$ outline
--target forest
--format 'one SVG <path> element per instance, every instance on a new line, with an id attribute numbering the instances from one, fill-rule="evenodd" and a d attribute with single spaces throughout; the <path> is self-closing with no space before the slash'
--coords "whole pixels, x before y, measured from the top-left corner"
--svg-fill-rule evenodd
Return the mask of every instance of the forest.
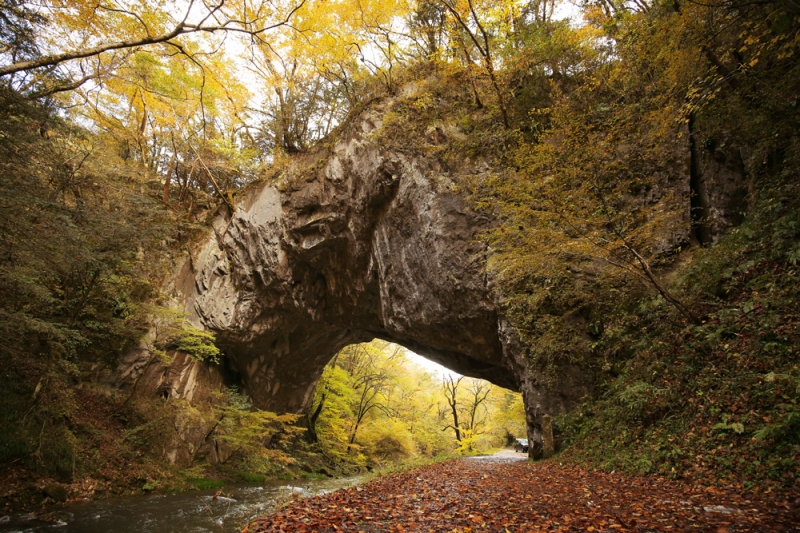
<path id="1" fill-rule="evenodd" d="M 256 409 L 215 332 L 199 327 L 176 302 L 169 280 L 209 235 L 227 237 L 211 224 L 220 213 L 235 213 L 259 187 L 292 188 L 286 177 L 298 162 L 336 143 L 359 117 L 385 104 L 380 126 L 372 136 L 384 149 L 437 162 L 468 209 L 491 221 L 477 232 L 492 288 L 541 391 L 559 391 L 567 364 L 591 374 L 591 393 L 555 415 L 560 463 L 766 492 L 798 490 L 800 450 L 800 292 L 800 5 L 794 0 L 574 0 L 187 0 L 0 0 L 0 398 L 0 502 L 2 513 L 40 506 L 44 485 L 67 486 L 69 500 L 124 494 L 214 487 L 228 479 L 335 475 L 492 451 L 532 434 L 520 392 L 452 373 L 436 374 L 411 362 L 404 347 L 379 339 L 342 348 L 324 369 L 305 413 Z M 227 377 L 201 400 L 150 393 L 118 375 L 121 362 L 135 348 L 148 353 L 142 375 L 185 359 L 199 368 L 214 367 Z M 176 457 L 167 451 L 190 440 L 214 446 L 185 445 Z"/>

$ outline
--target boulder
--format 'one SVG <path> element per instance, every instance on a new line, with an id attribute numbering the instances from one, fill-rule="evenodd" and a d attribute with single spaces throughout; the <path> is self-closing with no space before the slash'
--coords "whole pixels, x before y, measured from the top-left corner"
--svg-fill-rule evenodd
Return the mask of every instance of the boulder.
<path id="1" fill-rule="evenodd" d="M 67 489 L 63 486 L 57 483 L 49 483 L 43 487 L 42 491 L 44 495 L 50 498 L 56 502 L 66 502 L 68 495 Z"/>

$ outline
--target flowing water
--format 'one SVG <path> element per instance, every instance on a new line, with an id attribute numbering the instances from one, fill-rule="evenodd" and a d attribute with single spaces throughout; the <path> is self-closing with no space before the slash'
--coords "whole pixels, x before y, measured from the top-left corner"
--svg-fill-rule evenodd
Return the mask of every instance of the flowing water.
<path id="1" fill-rule="evenodd" d="M 249 520 L 259 515 L 272 511 L 293 498 L 323 494 L 354 485 L 361 481 L 360 477 L 335 479 L 282 481 L 270 481 L 255 485 L 230 485 L 222 488 L 222 495 L 214 498 L 216 491 L 190 492 L 168 495 L 153 495 L 135 496 L 72 504 L 55 513 L 60 519 L 56 522 L 45 522 L 33 514 L 0 517 L 0 533 L 207 533 L 226 533 L 238 531 Z"/>

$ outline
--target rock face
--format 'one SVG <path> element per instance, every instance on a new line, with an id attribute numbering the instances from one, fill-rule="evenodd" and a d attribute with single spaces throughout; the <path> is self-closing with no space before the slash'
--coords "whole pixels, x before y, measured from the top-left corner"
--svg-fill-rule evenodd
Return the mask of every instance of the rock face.
<path id="1" fill-rule="evenodd" d="M 204 245 L 192 252 L 174 279 L 175 297 L 185 308 L 195 326 L 214 332 L 225 355 L 223 367 L 202 363 L 182 355 L 169 366 L 153 365 L 145 345 L 127 357 L 118 375 L 154 395 L 188 400 L 192 405 L 210 401 L 210 391 L 231 382 L 240 384 L 258 407 L 280 412 L 307 412 L 323 368 L 343 346 L 379 338 L 400 344 L 462 374 L 485 379 L 524 394 L 530 440 L 540 441 L 542 416 L 561 413 L 592 392 L 592 374 L 567 362 L 557 369 L 558 383 L 545 386 L 532 371 L 514 329 L 503 316 L 500 298 L 485 267 L 486 249 L 478 237 L 493 221 L 472 209 L 455 190 L 458 176 L 479 176 L 489 168 L 487 163 L 463 161 L 457 170 L 443 168 L 438 159 L 424 156 L 424 150 L 397 149 L 380 142 L 382 121 L 395 103 L 389 98 L 371 106 L 348 124 L 337 140 L 293 160 L 276 181 L 252 188 L 234 207 L 219 214 L 213 222 L 213 233 Z M 681 188 L 677 197 L 693 197 L 682 218 L 666 233 L 664 251 L 687 240 L 694 217 L 698 241 L 712 242 L 726 225 L 734 224 L 741 189 L 737 161 L 720 161 L 693 149 L 686 154 L 691 167 L 666 178 L 663 187 Z M 169 460 L 180 461 L 203 447 L 203 429 L 179 435 Z M 464 136 L 453 128 L 437 128 L 429 142 L 441 145 Z"/>
<path id="2" fill-rule="evenodd" d="M 302 412 L 310 407 L 316 382 L 332 356 L 346 345 L 379 338 L 397 343 L 457 371 L 524 393 L 532 432 L 541 413 L 557 413 L 590 391 L 590 377 L 575 368 L 563 368 L 566 378 L 561 389 L 544 395 L 531 375 L 513 330 L 500 314 L 491 279 L 485 272 L 485 248 L 477 236 L 490 222 L 453 192 L 454 181 L 434 161 L 381 148 L 375 138 L 389 101 L 361 114 L 334 144 L 296 160 L 276 185 L 263 185 L 250 191 L 232 213 L 220 214 L 213 224 L 215 235 L 185 263 L 175 282 L 176 292 L 197 326 L 214 332 L 228 362 L 257 406 L 281 412 Z"/>
<path id="3" fill-rule="evenodd" d="M 745 160 L 750 158 L 743 150 L 733 147 L 726 150 L 716 149 L 714 143 L 700 149 L 692 148 L 691 184 L 692 194 L 691 200 L 693 216 L 695 223 L 692 229 L 695 237 L 702 244 L 716 244 L 721 236 L 725 234 L 729 229 L 742 223 L 747 205 L 747 184 L 745 166 Z"/>

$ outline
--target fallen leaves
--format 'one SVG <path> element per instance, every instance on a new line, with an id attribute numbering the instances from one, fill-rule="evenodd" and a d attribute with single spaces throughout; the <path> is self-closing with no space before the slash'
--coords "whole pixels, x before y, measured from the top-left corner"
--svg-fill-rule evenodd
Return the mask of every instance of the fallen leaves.
<path id="1" fill-rule="evenodd" d="M 693 487 L 657 478 L 629 478 L 621 475 L 587 471 L 576 467 L 564 467 L 551 462 L 536 463 L 488 458 L 450 461 L 379 479 L 360 486 L 292 503 L 282 510 L 251 522 L 242 533 L 286 532 L 323 533 L 339 531 L 405 533 L 420 532 L 477 533 L 487 531 L 502 533 L 572 531 L 612 532 L 645 531 L 779 532 L 800 531 L 800 504 L 796 495 L 771 495 L 758 500 L 726 489 Z"/>

